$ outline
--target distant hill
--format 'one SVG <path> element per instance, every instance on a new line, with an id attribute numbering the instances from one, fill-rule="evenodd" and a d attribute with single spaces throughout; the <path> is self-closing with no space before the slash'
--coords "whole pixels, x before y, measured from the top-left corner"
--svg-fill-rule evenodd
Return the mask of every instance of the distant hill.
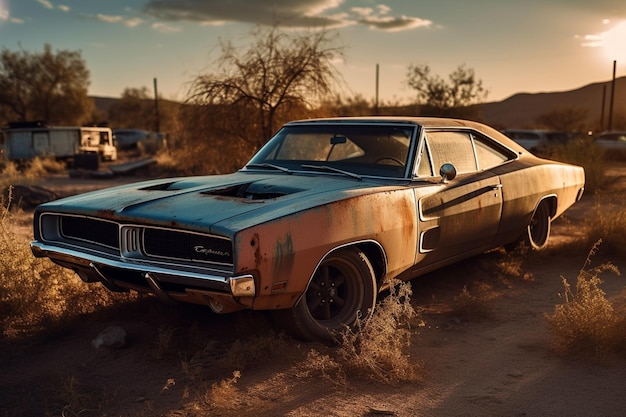
<path id="1" fill-rule="evenodd" d="M 559 108 L 572 107 L 583 109 L 587 111 L 586 125 L 595 126 L 599 124 L 602 111 L 603 88 L 606 88 L 605 95 L 604 127 L 608 123 L 609 103 L 611 92 L 611 81 L 591 84 L 575 90 L 559 92 L 533 93 L 522 93 L 516 94 L 502 101 L 487 103 L 480 105 L 482 117 L 485 123 L 501 128 L 532 128 L 537 127 L 536 120 L 540 115 Z M 626 113 L 626 77 L 616 78 L 614 101 L 614 122 L 616 113 Z"/>
<path id="2" fill-rule="evenodd" d="M 106 114 L 110 108 L 118 99 L 119 98 L 101 97 L 91 97 L 93 98 L 95 107 L 100 111 Z"/>
<path id="3" fill-rule="evenodd" d="M 611 91 L 611 81 L 594 83 L 575 90 L 558 92 L 532 93 L 518 93 L 502 101 L 485 103 L 478 106 L 484 122 L 497 128 L 535 128 L 539 127 L 536 122 L 537 118 L 543 114 L 561 108 L 569 108 L 573 107 L 585 110 L 587 114 L 585 124 L 591 128 L 599 125 L 602 109 L 603 88 L 605 91 L 604 127 L 608 124 L 609 102 Z M 626 77 L 616 78 L 614 101 L 614 122 L 616 119 L 615 115 L 622 113 L 622 119 L 626 117 Z M 112 104 L 116 102 L 117 98 L 99 97 L 93 97 L 96 107 L 106 113 Z"/>

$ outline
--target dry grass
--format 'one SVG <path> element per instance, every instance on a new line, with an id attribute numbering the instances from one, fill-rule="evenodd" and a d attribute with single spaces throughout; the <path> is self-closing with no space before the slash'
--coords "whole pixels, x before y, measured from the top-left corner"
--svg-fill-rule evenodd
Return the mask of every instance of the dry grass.
<path id="1" fill-rule="evenodd" d="M 493 287 L 492 285 L 486 282 L 474 282 L 469 290 L 467 286 L 464 286 L 460 294 L 454 297 L 454 302 L 451 314 L 459 318 L 463 319 L 486 318 L 492 315 L 493 309 L 490 302 L 495 299 L 500 295 Z"/>
<path id="2" fill-rule="evenodd" d="M 342 363 L 335 359 L 329 354 L 323 354 L 315 349 L 311 349 L 307 354 L 306 359 L 295 374 L 301 378 L 320 378 L 331 384 L 336 385 L 343 386 L 347 385 L 347 378 L 346 371 Z"/>
<path id="3" fill-rule="evenodd" d="M 208 390 L 204 398 L 204 402 L 210 407 L 215 407 L 222 410 L 234 410 L 240 407 L 241 399 L 241 394 L 236 385 L 241 376 L 241 371 L 233 371 L 232 377 L 213 384 L 212 385 L 210 390 Z"/>
<path id="4" fill-rule="evenodd" d="M 29 215 L 19 210 L 9 210 L 8 205 L 0 207 L 0 248 L 2 255 L 0 266 L 0 328 L 5 336 L 16 336 L 23 333 L 30 333 L 45 329 L 50 329 L 52 325 L 66 319 L 73 318 L 86 313 L 90 313 L 118 301 L 128 299 L 127 295 L 114 294 L 103 288 L 86 285 L 73 272 L 54 264 L 48 260 L 33 257 L 29 245 L 30 240 L 19 227 L 23 224 L 32 222 Z"/>
<path id="5" fill-rule="evenodd" d="M 411 341 L 412 333 L 411 328 L 414 323 L 422 325 L 419 315 L 412 306 L 410 300 L 412 295 L 411 284 L 407 282 L 397 282 L 390 285 L 389 293 L 377 307 L 373 314 L 363 320 L 358 320 L 356 329 L 347 328 L 342 336 L 342 342 L 337 353 L 341 361 L 346 365 L 349 370 L 381 382 L 392 383 L 418 380 L 419 376 L 420 365 L 415 363 L 408 353 Z"/>
<path id="6" fill-rule="evenodd" d="M 390 294 L 379 303 L 373 314 L 358 320 L 354 329 L 347 327 L 339 338 L 340 344 L 336 350 L 329 355 L 324 355 L 314 350 L 308 353 L 307 362 L 302 366 L 301 375 L 318 376 L 342 385 L 350 374 L 385 383 L 394 383 L 419 380 L 421 366 L 413 360 L 408 353 L 411 341 L 413 325 L 423 325 L 418 313 L 412 306 L 410 300 L 412 294 L 410 282 L 399 282 L 390 286 Z"/>
<path id="7" fill-rule="evenodd" d="M 600 246 L 600 240 L 591 250 L 583 267 L 579 272 L 574 291 L 566 278 L 562 277 L 564 292 L 560 295 L 564 303 L 556 305 L 554 313 L 546 316 L 551 332 L 555 338 L 555 348 L 562 352 L 590 352 L 596 355 L 601 355 L 622 346 L 626 338 L 626 318 L 623 313 L 616 311 L 604 292 L 600 287 L 601 283 L 600 274 L 608 271 L 619 275 L 619 271 L 613 264 L 605 263 L 596 267 L 590 268 L 591 258 Z"/>
<path id="8" fill-rule="evenodd" d="M 0 170 L 2 181 L 4 186 L 17 183 L 31 182 L 45 175 L 56 173 L 61 173 L 66 171 L 67 167 L 65 162 L 57 160 L 53 158 L 47 158 L 37 157 L 28 161 L 23 165 L 19 165 L 12 161 L 4 161 Z"/>
<path id="9" fill-rule="evenodd" d="M 626 255 L 626 212 L 623 207 L 623 195 L 618 195 L 606 201 L 597 201 L 591 213 L 586 217 L 584 225 L 586 232 L 582 243 L 588 246 L 602 239 L 602 250 L 605 255 L 613 255 L 622 257 Z"/>

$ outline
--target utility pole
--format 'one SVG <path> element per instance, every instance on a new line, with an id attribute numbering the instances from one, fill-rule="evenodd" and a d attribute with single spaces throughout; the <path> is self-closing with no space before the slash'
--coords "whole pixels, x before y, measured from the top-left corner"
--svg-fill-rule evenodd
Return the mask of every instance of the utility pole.
<path id="1" fill-rule="evenodd" d="M 156 76 L 153 80 L 154 88 L 154 96 L 155 118 L 155 133 L 159 133 L 160 131 L 160 118 L 158 100 L 157 80 Z"/>
<path id="2" fill-rule="evenodd" d="M 614 104 L 615 87 L 616 79 L 616 60 L 614 60 L 613 63 L 612 81 L 609 107 L 608 124 L 608 131 L 611 131 L 612 129 L 613 110 Z"/>
<path id="3" fill-rule="evenodd" d="M 376 64 L 375 87 L 376 91 L 375 92 L 375 114 L 378 115 L 379 111 L 379 65 L 378 63 Z"/>
<path id="4" fill-rule="evenodd" d="M 603 85 L 602 94 L 601 108 L 600 123 L 600 133 L 604 131 L 604 122 L 605 114 L 606 94 L 606 84 Z"/>

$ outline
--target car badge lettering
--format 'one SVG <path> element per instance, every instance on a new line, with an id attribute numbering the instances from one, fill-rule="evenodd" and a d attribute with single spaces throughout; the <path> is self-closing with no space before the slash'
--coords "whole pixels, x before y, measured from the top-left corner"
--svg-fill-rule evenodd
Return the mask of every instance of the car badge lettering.
<path id="1" fill-rule="evenodd" d="M 230 256 L 230 253 L 226 251 L 215 250 L 210 248 L 206 248 L 200 245 L 198 245 L 194 247 L 195 252 L 198 253 L 209 256 L 209 255 L 213 255 L 222 257 L 226 257 Z"/>

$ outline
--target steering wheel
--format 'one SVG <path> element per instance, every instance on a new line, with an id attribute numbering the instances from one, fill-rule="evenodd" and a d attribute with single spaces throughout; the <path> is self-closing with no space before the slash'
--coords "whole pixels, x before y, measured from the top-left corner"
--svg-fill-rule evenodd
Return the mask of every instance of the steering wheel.
<path id="1" fill-rule="evenodd" d="M 377 164 L 379 164 L 383 162 L 384 161 L 391 161 L 395 163 L 400 166 L 404 166 L 405 164 L 401 161 L 398 159 L 391 157 L 381 157 L 374 162 Z"/>

